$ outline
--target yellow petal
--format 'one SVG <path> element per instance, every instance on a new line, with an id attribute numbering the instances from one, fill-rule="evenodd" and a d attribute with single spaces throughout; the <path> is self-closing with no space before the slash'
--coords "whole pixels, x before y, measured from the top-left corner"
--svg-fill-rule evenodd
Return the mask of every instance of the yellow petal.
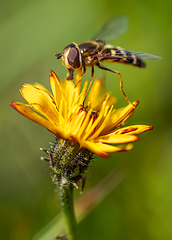
<path id="1" fill-rule="evenodd" d="M 124 135 L 131 134 L 137 134 L 148 131 L 153 129 L 153 126 L 143 125 L 130 125 L 132 126 L 124 127 L 119 129 L 114 132 L 116 134 L 120 134 Z"/>
<path id="2" fill-rule="evenodd" d="M 88 130 L 89 132 L 90 126 L 91 123 L 92 125 L 93 119 L 92 117 L 90 120 L 91 112 L 94 110 L 90 108 L 87 114 L 85 114 L 85 118 L 83 120 L 81 126 L 80 124 L 80 129 L 77 134 L 79 139 L 80 137 L 81 139 L 81 135 L 82 137 Z"/>
<path id="3" fill-rule="evenodd" d="M 116 144 L 126 143 L 138 141 L 139 139 L 140 138 L 136 135 L 133 135 L 119 134 L 112 133 L 112 134 L 105 135 L 100 137 L 95 141 L 97 141 L 105 143 Z"/>
<path id="4" fill-rule="evenodd" d="M 52 91 L 55 101 L 57 105 L 58 107 L 62 98 L 62 87 L 60 81 L 58 77 L 53 70 L 52 72 L 51 70 L 51 74 L 49 75 L 50 83 Z"/>
<path id="5" fill-rule="evenodd" d="M 79 68 L 78 67 L 75 79 L 75 88 L 77 88 L 77 94 L 79 95 L 81 89 L 81 85 L 82 75 L 83 77 L 82 72 L 82 68 L 83 67 Z"/>
<path id="6" fill-rule="evenodd" d="M 33 84 L 33 86 L 48 92 L 48 90 L 41 84 L 36 82 L 36 83 Z"/>
<path id="7" fill-rule="evenodd" d="M 90 133 L 94 132 L 96 133 L 98 128 L 100 128 L 98 127 L 102 125 L 101 124 L 104 118 L 104 116 L 106 105 L 106 101 L 104 101 L 102 105 L 101 111 L 99 113 L 97 118 L 91 126 L 90 124 L 90 128 L 88 132 L 87 130 L 87 133 L 84 134 L 84 140 L 88 139 L 86 138 L 91 138 L 92 140 L 93 136 L 92 134 L 90 137 Z M 93 130 L 97 129 L 96 130 L 96 131 Z"/>
<path id="8" fill-rule="evenodd" d="M 43 115 L 48 119 L 53 122 L 57 122 L 58 124 L 58 114 L 54 100 L 50 93 L 47 91 L 42 90 L 44 89 L 40 89 L 29 84 L 25 84 L 20 91 L 22 95 L 25 99 L 34 109 L 35 110 Z"/>
<path id="9" fill-rule="evenodd" d="M 90 101 L 93 108 L 95 108 L 95 106 L 97 103 L 98 98 L 100 94 L 101 88 L 101 81 L 98 77 L 97 80 L 96 78 L 92 86 L 88 96 L 87 101 L 88 102 Z"/>
<path id="10" fill-rule="evenodd" d="M 79 102 L 78 103 L 82 105 L 85 99 L 86 92 L 88 84 L 88 80 L 87 79 L 84 83 L 84 85 L 80 94 L 78 98 L 79 98 Z"/>
<path id="11" fill-rule="evenodd" d="M 112 117 L 112 123 L 116 125 L 118 125 L 122 122 L 129 118 L 133 112 L 135 108 L 138 104 L 138 102 L 133 102 L 133 106 L 132 104 L 128 104 L 127 106 L 116 111 Z"/>
<path id="12" fill-rule="evenodd" d="M 92 142 L 84 141 L 85 142 L 81 142 L 80 145 L 82 147 L 87 149 L 91 152 L 101 157 L 108 157 L 109 155 L 107 152 L 103 151 L 101 147 L 97 144 Z"/>
<path id="13" fill-rule="evenodd" d="M 102 151 L 109 152 L 113 152 L 126 151 L 132 149 L 133 144 L 132 146 L 132 144 L 124 145 L 113 146 L 111 145 L 100 143 L 94 143 L 102 149 Z"/>
<path id="14" fill-rule="evenodd" d="M 97 103 L 96 101 L 94 104 L 95 105 L 94 108 L 95 110 L 100 111 L 103 103 L 107 98 L 106 104 L 106 105 L 111 106 L 111 105 L 115 106 L 117 101 L 115 97 L 110 94 L 112 93 L 106 93 L 102 95 L 101 95 Z M 108 100 L 107 97 L 107 95 L 108 96 Z"/>
<path id="15" fill-rule="evenodd" d="M 65 97 L 67 104 L 68 107 L 69 109 L 72 104 L 74 100 L 75 93 L 75 89 L 76 90 L 73 82 L 71 81 L 62 81 L 63 88 L 65 95 Z"/>
<path id="16" fill-rule="evenodd" d="M 77 138 L 79 136 L 78 133 L 80 130 L 82 124 L 86 116 L 85 112 L 81 112 L 77 117 L 72 119 L 69 125 L 68 132 L 71 136 L 73 136 Z"/>
<path id="17" fill-rule="evenodd" d="M 122 145 L 114 146 L 106 144 L 93 142 L 91 141 L 86 141 L 84 142 L 83 142 L 81 146 L 88 149 L 93 153 L 101 157 L 106 157 L 110 154 L 107 153 L 114 152 L 118 152 L 131 150 L 133 147 L 133 145 L 131 144 L 126 145 Z"/>
<path id="18" fill-rule="evenodd" d="M 132 103 L 134 104 L 128 104 L 126 107 L 122 108 L 119 109 L 115 111 L 116 112 L 112 115 L 111 119 L 107 125 L 104 129 L 102 133 L 103 134 L 108 132 L 108 131 L 113 129 L 121 124 L 125 121 L 132 115 L 135 108 L 138 104 L 140 102 L 136 101 L 134 102 Z"/>
<path id="19" fill-rule="evenodd" d="M 93 139 L 98 137 L 101 132 L 102 132 L 106 125 L 109 120 L 111 113 L 113 109 L 113 107 L 112 105 L 110 110 L 108 105 L 105 110 L 106 113 L 103 120 L 102 121 L 100 125 L 96 130 L 94 134 L 89 138 L 89 140 L 93 140 Z M 106 111 L 107 108 L 107 113 Z"/>
<path id="20" fill-rule="evenodd" d="M 55 125 L 46 119 L 42 117 L 33 111 L 30 107 L 23 103 L 17 102 L 11 102 L 11 104 L 10 105 L 16 110 L 24 116 L 38 124 L 46 128 L 51 132 L 52 132 L 56 135 L 60 137 L 62 137 L 62 131 Z"/>

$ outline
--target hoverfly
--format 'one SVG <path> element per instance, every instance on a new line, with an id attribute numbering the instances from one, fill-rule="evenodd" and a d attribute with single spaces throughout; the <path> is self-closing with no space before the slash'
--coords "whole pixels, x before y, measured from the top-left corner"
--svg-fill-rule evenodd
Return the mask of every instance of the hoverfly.
<path id="1" fill-rule="evenodd" d="M 67 45 L 64 49 L 62 53 L 54 54 L 59 60 L 62 56 L 62 64 L 68 69 L 69 75 L 66 79 L 69 80 L 73 80 L 73 75 L 75 70 L 79 68 L 83 68 L 83 72 L 82 77 L 86 71 L 86 67 L 92 67 L 92 71 L 90 83 L 90 87 L 92 83 L 94 74 L 94 65 L 102 69 L 118 74 L 120 78 L 120 89 L 126 100 L 130 102 L 125 93 L 123 89 L 123 85 L 122 78 L 120 72 L 110 69 L 100 65 L 100 62 L 116 62 L 136 66 L 142 68 L 146 66 L 145 62 L 141 59 L 157 59 L 161 57 L 150 54 L 145 53 L 138 51 L 126 50 L 122 48 L 113 46 L 105 43 L 110 40 L 114 39 L 118 37 L 123 33 L 124 33 L 127 28 L 128 22 L 128 17 L 121 15 L 116 17 L 115 17 L 105 24 L 97 35 L 94 36 L 91 41 L 89 41 L 77 44 L 73 42 L 72 44 Z"/>

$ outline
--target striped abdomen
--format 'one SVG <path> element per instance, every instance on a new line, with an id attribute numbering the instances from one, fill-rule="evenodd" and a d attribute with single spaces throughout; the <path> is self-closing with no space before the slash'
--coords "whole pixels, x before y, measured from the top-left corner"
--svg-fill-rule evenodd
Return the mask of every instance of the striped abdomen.
<path id="1" fill-rule="evenodd" d="M 140 67 L 142 68 L 146 66 L 145 62 L 142 61 L 142 59 L 130 51 L 123 49 L 119 47 L 110 48 L 106 48 L 106 45 L 102 52 L 101 51 L 102 56 L 100 60 L 101 61 L 106 61 L 117 62 L 125 64 L 129 64 Z"/>

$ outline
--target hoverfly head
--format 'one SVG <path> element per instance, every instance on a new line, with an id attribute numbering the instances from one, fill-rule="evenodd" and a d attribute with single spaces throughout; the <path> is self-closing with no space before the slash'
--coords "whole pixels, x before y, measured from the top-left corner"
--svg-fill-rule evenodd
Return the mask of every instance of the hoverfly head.
<path id="1" fill-rule="evenodd" d="M 62 55 L 62 59 L 63 59 L 62 61 L 63 65 L 67 67 L 69 69 L 76 69 L 81 67 L 82 66 L 82 62 L 81 53 L 79 48 L 77 44 L 73 43 L 71 44 L 70 44 L 64 48 Z"/>

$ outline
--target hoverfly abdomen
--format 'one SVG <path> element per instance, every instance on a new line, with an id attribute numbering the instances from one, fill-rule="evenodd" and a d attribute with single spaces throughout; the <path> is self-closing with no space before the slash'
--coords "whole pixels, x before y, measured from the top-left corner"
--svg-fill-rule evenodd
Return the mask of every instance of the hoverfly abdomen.
<path id="1" fill-rule="evenodd" d="M 119 63 L 128 64 L 136 66 L 141 67 L 141 68 L 146 66 L 144 62 L 141 60 L 142 59 L 130 51 L 123 49 L 119 47 L 117 47 L 109 48 L 109 45 L 107 45 L 107 49 L 105 45 L 105 47 L 102 52 L 102 58 L 101 56 L 100 61 L 119 62 Z"/>
<path id="2" fill-rule="evenodd" d="M 133 66 L 136 61 L 136 58 L 132 53 L 125 50 L 123 50 L 123 58 L 122 59 L 124 62 L 125 63 L 133 64 Z"/>
<path id="3" fill-rule="evenodd" d="M 146 63 L 139 58 L 140 57 L 135 56 L 136 59 L 134 63 L 132 64 L 134 65 L 142 68 L 146 67 Z"/>
<path id="4" fill-rule="evenodd" d="M 138 56 L 129 51 L 125 50 L 123 50 L 123 59 L 122 59 L 124 62 L 125 63 L 131 64 L 135 66 L 142 67 L 140 68 L 146 67 L 146 66 L 145 62 L 141 60 Z"/>

